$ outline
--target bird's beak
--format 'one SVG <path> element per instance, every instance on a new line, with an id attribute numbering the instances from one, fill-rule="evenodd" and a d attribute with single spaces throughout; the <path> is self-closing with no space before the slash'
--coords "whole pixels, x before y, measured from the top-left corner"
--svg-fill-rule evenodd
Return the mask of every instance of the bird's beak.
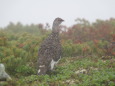
<path id="1" fill-rule="evenodd" d="M 63 18 L 61 21 L 64 22 Z"/>

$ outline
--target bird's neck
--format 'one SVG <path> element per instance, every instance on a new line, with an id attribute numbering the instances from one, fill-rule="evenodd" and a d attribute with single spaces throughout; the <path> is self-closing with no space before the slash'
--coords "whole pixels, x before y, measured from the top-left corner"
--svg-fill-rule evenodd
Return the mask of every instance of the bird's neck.
<path id="1" fill-rule="evenodd" d="M 54 33 L 58 33 L 59 35 L 59 25 L 58 25 L 54 23 L 52 27 L 52 32 Z"/>
<path id="2" fill-rule="evenodd" d="M 59 37 L 59 32 L 53 32 L 53 30 L 51 34 L 54 36 L 52 37 Z"/>

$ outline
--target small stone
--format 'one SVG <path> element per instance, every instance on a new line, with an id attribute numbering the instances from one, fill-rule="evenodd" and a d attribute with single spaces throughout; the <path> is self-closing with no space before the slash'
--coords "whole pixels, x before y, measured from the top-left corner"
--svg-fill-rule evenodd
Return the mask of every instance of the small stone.
<path id="1" fill-rule="evenodd" d="M 66 80 L 66 84 L 67 83 L 71 85 L 75 83 L 76 82 L 72 79 L 70 80 Z"/>
<path id="2" fill-rule="evenodd" d="M 74 73 L 76 74 L 83 73 L 87 73 L 87 70 L 85 69 L 81 69 L 83 70 L 79 70 Z"/>

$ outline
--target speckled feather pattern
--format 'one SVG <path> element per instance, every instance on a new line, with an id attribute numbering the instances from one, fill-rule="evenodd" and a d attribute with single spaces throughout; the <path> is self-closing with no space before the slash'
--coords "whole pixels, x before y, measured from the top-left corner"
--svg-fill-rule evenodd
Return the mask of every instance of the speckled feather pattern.
<path id="1" fill-rule="evenodd" d="M 60 42 L 59 33 L 56 33 L 52 32 L 48 37 L 46 40 L 45 39 L 41 46 L 38 53 L 38 58 L 39 56 L 38 63 L 38 67 L 40 67 L 40 65 L 45 65 L 45 68 L 42 69 L 43 73 L 44 73 L 51 69 L 51 64 L 50 64 L 53 58 L 54 61 L 58 61 L 60 59 L 62 51 Z"/>
<path id="2" fill-rule="evenodd" d="M 47 73 L 47 71 L 50 71 L 54 69 L 54 65 L 57 64 L 61 56 L 62 51 L 60 42 L 59 33 L 59 26 L 64 20 L 60 18 L 56 18 L 53 23 L 52 29 L 52 33 L 48 36 L 49 37 L 45 39 L 41 45 L 40 49 L 39 47 L 38 58 L 38 75 L 43 75 Z"/>

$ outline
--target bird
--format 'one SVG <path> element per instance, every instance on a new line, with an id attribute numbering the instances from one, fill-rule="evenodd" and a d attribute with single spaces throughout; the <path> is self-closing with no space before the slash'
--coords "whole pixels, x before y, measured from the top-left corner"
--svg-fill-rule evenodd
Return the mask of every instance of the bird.
<path id="1" fill-rule="evenodd" d="M 38 67 L 37 74 L 39 75 L 43 75 L 47 74 L 48 71 L 53 71 L 54 67 L 59 61 L 61 59 L 62 53 L 62 49 L 60 41 L 59 32 L 59 27 L 60 25 L 64 20 L 58 17 L 56 18 L 55 19 L 52 26 L 52 31 L 50 35 L 49 33 L 49 35 L 42 43 L 39 49 L 38 54 Z"/>

